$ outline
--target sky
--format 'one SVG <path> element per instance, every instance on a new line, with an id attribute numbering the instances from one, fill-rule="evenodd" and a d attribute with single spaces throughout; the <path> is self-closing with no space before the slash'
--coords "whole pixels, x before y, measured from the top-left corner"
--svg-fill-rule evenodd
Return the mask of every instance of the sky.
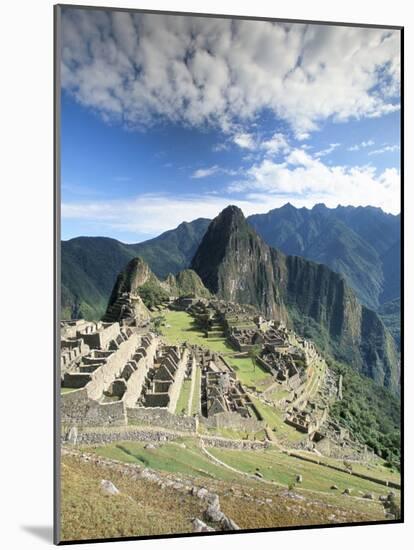
<path id="1" fill-rule="evenodd" d="M 61 190 L 62 240 L 82 235 L 111 237 L 126 242 L 139 242 L 155 236 L 182 223 L 201 217 L 212 218 L 230 203 L 240 206 L 246 215 L 265 212 L 289 202 L 295 206 L 311 208 L 318 203 L 379 207 L 394 215 L 400 212 L 400 33 L 394 30 L 163 15 L 66 8 L 62 9 L 61 58 Z"/>

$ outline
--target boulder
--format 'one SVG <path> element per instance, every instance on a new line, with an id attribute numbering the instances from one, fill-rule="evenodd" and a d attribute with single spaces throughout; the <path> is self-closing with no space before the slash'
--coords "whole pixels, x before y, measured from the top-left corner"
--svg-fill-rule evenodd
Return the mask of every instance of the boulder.
<path id="1" fill-rule="evenodd" d="M 329 488 L 332 490 L 338 490 L 338 486 L 337 485 L 333 485 Z"/>
<path id="2" fill-rule="evenodd" d="M 215 493 L 209 493 L 206 498 L 206 499 L 209 504 L 217 509 L 220 509 L 219 496 Z"/>
<path id="3" fill-rule="evenodd" d="M 221 521 L 221 525 L 224 530 L 229 530 L 231 531 L 236 530 L 240 530 L 240 528 L 234 521 L 223 514 L 223 517 Z"/>
<path id="4" fill-rule="evenodd" d="M 144 448 L 145 449 L 155 449 L 155 445 L 151 443 L 149 443 L 145 445 Z"/>
<path id="5" fill-rule="evenodd" d="M 193 532 L 210 532 L 215 530 L 198 518 L 195 518 L 192 520 Z"/>
<path id="6" fill-rule="evenodd" d="M 101 480 L 100 486 L 102 491 L 109 495 L 115 495 L 120 493 L 120 492 L 112 482 L 108 480 Z"/>
<path id="7" fill-rule="evenodd" d="M 302 483 L 303 479 L 303 478 L 301 474 L 297 474 L 296 477 L 296 482 L 298 483 Z"/>
<path id="8" fill-rule="evenodd" d="M 207 521 L 211 521 L 216 523 L 220 523 L 224 520 L 226 516 L 224 514 L 220 509 L 215 506 L 210 504 L 205 512 L 205 517 Z"/>
<path id="9" fill-rule="evenodd" d="M 205 499 L 208 495 L 209 493 L 207 489 L 205 488 L 200 488 L 197 492 L 196 494 L 198 498 L 203 499 Z"/>
<path id="10" fill-rule="evenodd" d="M 374 497 L 372 493 L 365 493 L 362 498 L 363 498 L 371 500 L 375 499 L 374 498 Z"/>

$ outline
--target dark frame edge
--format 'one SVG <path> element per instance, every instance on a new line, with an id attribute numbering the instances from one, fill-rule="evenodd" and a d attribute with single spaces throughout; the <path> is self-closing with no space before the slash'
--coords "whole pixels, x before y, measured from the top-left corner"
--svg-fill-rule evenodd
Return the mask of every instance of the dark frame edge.
<path id="1" fill-rule="evenodd" d="M 401 269 L 400 278 L 400 296 L 401 300 L 400 313 L 400 337 L 401 341 L 400 360 L 400 387 L 401 391 L 400 396 L 401 415 L 400 420 L 400 465 L 401 487 L 400 499 L 401 517 L 401 523 L 405 522 L 405 469 L 404 450 L 405 433 L 404 415 L 405 393 L 404 380 L 405 360 L 404 347 L 405 343 L 404 314 L 405 293 L 404 284 L 405 280 L 404 267 L 405 263 L 404 238 L 405 223 L 404 212 L 404 203 L 405 197 L 404 193 L 405 173 L 405 137 L 405 121 L 404 117 L 405 113 L 405 79 L 404 81 L 405 69 L 404 34 L 404 27 L 400 28 L 400 53 L 401 65 L 400 88 L 401 103 L 400 114 L 400 238 L 400 246 L 401 258 L 400 265 Z"/>
<path id="2" fill-rule="evenodd" d="M 53 136 L 54 142 L 53 165 L 53 204 L 54 212 L 53 235 L 53 274 L 54 278 L 53 285 L 54 294 L 53 307 L 54 330 L 53 363 L 54 396 L 53 401 L 53 446 L 53 470 L 54 474 L 53 487 L 53 542 L 57 545 L 61 543 L 60 523 L 60 498 L 61 476 L 60 459 L 61 455 L 60 448 L 60 408 L 59 403 L 60 395 L 59 350 L 60 334 L 60 303 L 61 281 L 60 256 L 60 243 L 61 239 L 60 228 L 60 101 L 60 50 L 59 46 L 61 33 L 61 5 L 53 5 Z"/>
<path id="3" fill-rule="evenodd" d="M 61 8 L 67 8 L 93 10 L 107 10 L 125 12 L 129 12 L 158 15 L 173 15 L 194 17 L 232 19 L 259 21 L 265 21 L 298 24 L 303 24 L 355 27 L 396 30 L 402 30 L 404 26 L 398 25 L 392 25 L 369 23 L 357 23 L 338 21 L 332 21 L 312 20 L 289 18 L 278 18 L 266 16 L 255 16 L 217 13 L 193 12 L 149 9 L 128 7 L 128 8 L 109 6 L 99 6 L 65 3 L 56 4 Z"/>

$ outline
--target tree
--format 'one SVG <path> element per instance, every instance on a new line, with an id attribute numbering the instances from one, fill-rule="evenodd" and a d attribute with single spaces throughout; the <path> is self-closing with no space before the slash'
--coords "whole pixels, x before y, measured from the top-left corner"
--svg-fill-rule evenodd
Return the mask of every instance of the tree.
<path id="1" fill-rule="evenodd" d="M 251 361 L 252 362 L 253 370 L 255 370 L 256 366 L 256 357 L 260 354 L 262 347 L 260 344 L 255 344 L 248 350 L 247 354 Z"/>
<path id="2" fill-rule="evenodd" d="M 161 326 L 163 326 L 165 322 L 165 316 L 161 315 L 160 316 L 154 317 L 152 321 L 153 322 L 154 330 L 158 335 L 161 334 Z"/>

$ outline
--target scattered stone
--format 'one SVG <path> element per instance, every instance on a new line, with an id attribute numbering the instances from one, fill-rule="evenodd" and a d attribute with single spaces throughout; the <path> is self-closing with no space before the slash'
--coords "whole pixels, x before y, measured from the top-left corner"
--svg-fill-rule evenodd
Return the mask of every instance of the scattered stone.
<path id="1" fill-rule="evenodd" d="M 205 517 L 207 521 L 211 521 L 216 523 L 220 523 L 226 516 L 224 514 L 220 509 L 213 505 L 209 505 L 206 510 L 205 513 Z"/>
<path id="2" fill-rule="evenodd" d="M 153 443 L 149 443 L 145 445 L 144 448 L 145 449 L 155 449 L 155 445 L 151 444 Z"/>
<path id="3" fill-rule="evenodd" d="M 207 489 L 205 488 L 200 488 L 196 493 L 197 497 L 201 499 L 205 499 L 208 495 L 209 493 Z"/>
<path id="4" fill-rule="evenodd" d="M 224 530 L 232 530 L 230 531 L 236 530 L 240 530 L 240 528 L 234 521 L 223 514 L 224 517 L 223 518 L 221 522 L 221 524 Z"/>
<path id="5" fill-rule="evenodd" d="M 345 488 L 343 492 L 341 493 L 344 495 L 350 495 L 351 493 L 351 489 L 349 488 Z"/>
<path id="6" fill-rule="evenodd" d="M 193 532 L 211 532 L 215 530 L 198 518 L 195 518 L 192 520 Z"/>
<path id="7" fill-rule="evenodd" d="M 212 506 L 218 509 L 220 509 L 220 507 L 219 496 L 215 493 L 209 493 L 206 498 L 207 502 Z"/>
<path id="8" fill-rule="evenodd" d="M 112 482 L 108 480 L 102 480 L 100 484 L 101 489 L 106 493 L 110 495 L 115 495 L 120 493 L 120 492 Z"/>
<path id="9" fill-rule="evenodd" d="M 262 472 L 256 471 L 254 475 L 259 478 L 263 478 L 263 475 L 260 473 Z"/>
<path id="10" fill-rule="evenodd" d="M 266 503 L 271 504 L 273 502 L 271 498 L 266 498 L 265 501 Z"/>
<path id="11" fill-rule="evenodd" d="M 372 500 L 374 499 L 374 495 L 371 493 L 365 493 L 364 495 L 363 493 L 363 498 L 367 499 Z"/>

